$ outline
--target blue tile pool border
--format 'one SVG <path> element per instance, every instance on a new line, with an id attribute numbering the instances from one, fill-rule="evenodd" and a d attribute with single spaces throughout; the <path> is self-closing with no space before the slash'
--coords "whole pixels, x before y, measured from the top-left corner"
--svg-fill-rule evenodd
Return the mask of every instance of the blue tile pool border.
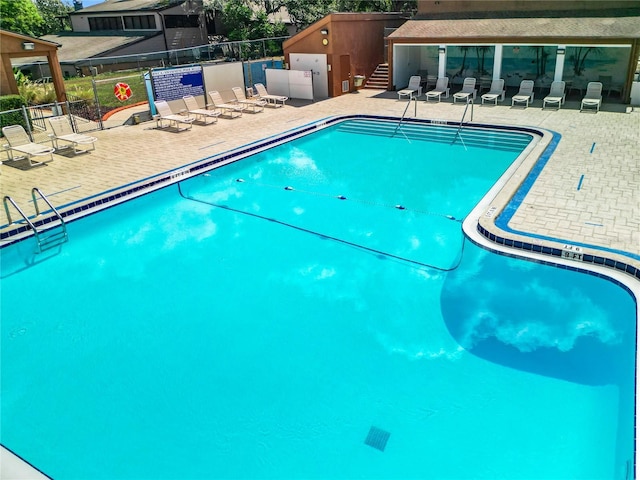
<path id="1" fill-rule="evenodd" d="M 582 263 L 608 267 L 615 270 L 628 274 L 640 280 L 640 270 L 632 265 L 612 259 L 601 256 L 588 254 L 582 254 L 582 260 L 576 260 L 576 265 L 575 267 L 551 261 L 532 259 L 532 261 L 548 265 L 553 265 L 563 269 L 583 272 L 613 281 L 626 289 L 631 293 L 631 291 L 620 282 L 597 272 L 578 266 Z M 534 253 L 538 253 L 559 259 L 562 258 L 562 248 L 543 246 L 527 242 L 519 241 L 496 235 L 477 223 L 477 231 L 484 237 L 496 244 Z M 503 251 L 494 250 L 482 244 L 477 244 L 480 246 L 494 252 L 512 257 L 523 258 L 515 253 L 511 254 Z"/>

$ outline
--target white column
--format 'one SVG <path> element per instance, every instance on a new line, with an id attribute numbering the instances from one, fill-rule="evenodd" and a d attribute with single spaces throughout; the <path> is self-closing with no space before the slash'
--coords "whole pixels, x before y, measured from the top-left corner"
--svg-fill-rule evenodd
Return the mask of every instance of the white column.
<path id="1" fill-rule="evenodd" d="M 494 60 L 493 71 L 493 80 L 499 80 L 501 77 L 501 71 L 503 51 L 503 44 L 499 44 L 495 46 Z"/>
<path id="2" fill-rule="evenodd" d="M 438 47 L 439 57 L 439 61 L 438 76 L 439 78 L 447 76 L 446 75 L 446 68 L 447 58 L 446 45 L 439 45 Z"/>
<path id="3" fill-rule="evenodd" d="M 563 52 L 561 53 L 557 53 L 556 58 L 556 64 L 555 68 L 554 81 L 561 81 L 563 77 L 564 61 L 565 59 L 566 45 L 558 45 L 557 48 Z"/>

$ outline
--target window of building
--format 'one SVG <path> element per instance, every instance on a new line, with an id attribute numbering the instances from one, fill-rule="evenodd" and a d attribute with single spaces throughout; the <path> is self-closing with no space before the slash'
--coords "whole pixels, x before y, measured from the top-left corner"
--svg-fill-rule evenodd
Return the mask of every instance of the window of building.
<path id="1" fill-rule="evenodd" d="M 89 17 L 89 23 L 90 31 L 113 30 L 123 30 L 123 27 L 121 17 Z"/>
<path id="2" fill-rule="evenodd" d="M 155 17 L 152 15 L 142 15 L 138 16 L 124 16 L 125 29 L 132 30 L 155 30 L 156 26 Z"/>
<path id="3" fill-rule="evenodd" d="M 199 15 L 167 15 L 164 17 L 165 21 L 165 28 L 199 28 Z"/>

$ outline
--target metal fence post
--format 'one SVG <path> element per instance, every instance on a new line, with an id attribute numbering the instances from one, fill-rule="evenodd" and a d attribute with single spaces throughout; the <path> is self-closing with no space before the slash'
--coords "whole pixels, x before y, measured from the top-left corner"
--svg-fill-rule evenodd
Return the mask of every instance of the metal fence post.
<path id="1" fill-rule="evenodd" d="M 95 79 L 92 79 L 93 90 L 94 94 L 94 100 L 96 105 L 98 116 L 98 122 L 101 130 L 105 129 L 102 121 L 102 117 L 98 95 L 96 83 Z"/>
<path id="2" fill-rule="evenodd" d="M 21 107 L 24 120 L 25 120 L 26 129 L 29 136 L 32 142 L 34 141 L 34 140 L 31 127 L 30 117 L 26 108 L 23 104 Z"/>
<path id="3" fill-rule="evenodd" d="M 72 116 L 71 107 L 69 102 L 68 99 L 65 103 L 67 111 L 67 116 L 69 117 L 69 121 L 75 133 L 78 133 L 78 129 L 77 124 L 73 115 Z"/>

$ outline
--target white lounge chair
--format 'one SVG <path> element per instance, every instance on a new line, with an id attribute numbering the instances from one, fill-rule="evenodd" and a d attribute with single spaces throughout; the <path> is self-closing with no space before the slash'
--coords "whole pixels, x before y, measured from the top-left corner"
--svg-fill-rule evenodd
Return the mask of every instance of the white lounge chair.
<path id="1" fill-rule="evenodd" d="M 255 113 L 263 111 L 267 101 L 263 99 L 257 98 L 247 98 L 243 89 L 239 87 L 232 87 L 232 90 L 235 96 L 238 103 L 246 106 L 248 111 Z"/>
<path id="2" fill-rule="evenodd" d="M 54 148 L 32 142 L 25 130 L 20 124 L 2 127 L 2 132 L 7 143 L 4 147 L 7 151 L 9 159 L 8 162 L 15 162 L 20 159 L 25 158 L 27 162 L 27 168 L 31 168 L 44 165 L 53 160 L 53 156 Z M 32 158 L 37 157 L 48 156 L 51 158 L 47 161 L 36 161 Z M 13 154 L 17 151 L 17 155 Z"/>
<path id="3" fill-rule="evenodd" d="M 426 92 L 425 97 L 426 95 L 426 101 L 429 101 L 430 98 L 437 98 L 439 103 L 441 100 L 441 96 L 444 95 L 446 99 L 449 97 L 449 93 L 450 89 L 448 85 L 449 81 L 449 77 L 441 77 L 436 80 L 435 88 L 433 90 Z"/>
<path id="4" fill-rule="evenodd" d="M 162 100 L 158 100 L 154 102 L 157 112 L 156 119 L 158 128 L 162 128 L 165 121 L 169 123 L 169 127 L 174 126 L 179 131 L 187 130 L 192 128 L 192 125 L 196 117 L 174 114 L 166 101 Z"/>
<path id="5" fill-rule="evenodd" d="M 209 106 L 215 109 L 220 111 L 221 115 L 226 116 L 229 118 L 235 118 L 241 116 L 243 111 L 246 109 L 246 105 L 234 104 L 225 102 L 218 91 L 210 91 L 209 96 L 212 102 Z"/>
<path id="6" fill-rule="evenodd" d="M 467 103 L 470 97 L 475 100 L 477 92 L 476 85 L 476 78 L 472 77 L 468 77 L 464 79 L 462 89 L 458 92 L 453 94 L 453 103 L 456 103 L 456 100 L 463 100 Z"/>
<path id="7" fill-rule="evenodd" d="M 582 99 L 580 111 L 587 110 L 592 110 L 592 107 L 595 107 L 596 114 L 599 110 L 602 102 L 602 94 L 603 84 L 600 82 L 588 82 L 585 97 Z"/>
<path id="8" fill-rule="evenodd" d="M 194 96 L 190 95 L 185 95 L 187 96 L 183 96 L 183 101 L 185 105 L 186 110 L 189 114 L 194 115 L 197 121 L 202 122 L 206 125 L 216 123 L 218 119 L 216 118 L 220 116 L 220 112 L 213 110 L 204 109 L 199 107 L 196 100 Z"/>
<path id="9" fill-rule="evenodd" d="M 559 110 L 565 102 L 566 96 L 565 89 L 565 85 L 566 85 L 564 81 L 553 81 L 550 87 L 549 93 L 543 100 L 543 110 L 548 104 L 552 106 L 556 105 Z"/>
<path id="10" fill-rule="evenodd" d="M 481 103 L 483 104 L 487 101 L 493 101 L 496 106 L 498 101 L 504 101 L 506 92 L 504 87 L 505 79 L 498 79 L 492 81 L 488 92 L 482 95 L 481 96 Z"/>
<path id="11" fill-rule="evenodd" d="M 268 105 L 275 107 L 280 107 L 285 105 L 285 103 L 289 98 L 285 96 L 269 94 L 265 86 L 261 83 L 255 83 L 254 86 L 256 90 L 258 98 L 261 99 L 266 100 Z"/>
<path id="12" fill-rule="evenodd" d="M 410 77 L 408 86 L 405 88 L 398 91 L 398 99 L 400 100 L 404 97 L 409 97 L 410 99 L 421 96 L 422 94 L 421 79 L 421 75 L 415 75 Z"/>
<path id="13" fill-rule="evenodd" d="M 534 99 L 534 80 L 522 80 L 519 89 L 518 93 L 512 97 L 512 106 L 515 106 L 516 103 L 522 104 L 523 103 L 525 104 L 525 108 L 528 107 L 530 102 L 532 103 Z"/>
<path id="14" fill-rule="evenodd" d="M 53 133 L 50 135 L 53 144 L 56 150 L 72 147 L 74 154 L 85 153 L 95 149 L 96 137 L 75 133 L 67 116 L 59 116 L 48 119 Z M 78 145 L 90 145 L 91 148 L 85 149 L 78 149 Z M 69 143 L 60 147 L 59 141 L 67 142 Z"/>

